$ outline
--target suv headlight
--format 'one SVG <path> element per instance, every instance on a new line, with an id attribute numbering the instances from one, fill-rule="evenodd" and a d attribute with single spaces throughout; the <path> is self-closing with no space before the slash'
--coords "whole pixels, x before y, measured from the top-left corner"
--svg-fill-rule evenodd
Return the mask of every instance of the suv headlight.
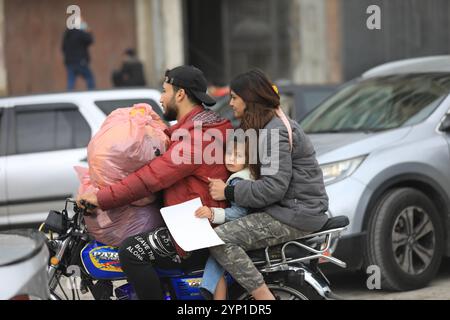
<path id="1" fill-rule="evenodd" d="M 352 174 L 356 170 L 366 157 L 367 156 L 361 156 L 356 158 L 340 161 L 332 163 L 321 165 L 321 168 L 323 172 L 324 180 L 325 185 L 329 185 L 329 184 L 337 182 L 344 179 Z"/>

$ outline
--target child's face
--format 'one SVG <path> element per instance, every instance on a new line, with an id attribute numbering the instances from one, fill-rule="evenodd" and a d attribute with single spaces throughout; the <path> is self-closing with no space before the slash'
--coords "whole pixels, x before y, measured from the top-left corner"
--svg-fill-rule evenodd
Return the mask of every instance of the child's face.
<path id="1" fill-rule="evenodd" d="M 231 151 L 226 153 L 225 158 L 225 165 L 228 171 L 235 173 L 236 172 L 243 170 L 245 167 L 245 148 L 239 144 L 235 146 L 234 150 Z"/>

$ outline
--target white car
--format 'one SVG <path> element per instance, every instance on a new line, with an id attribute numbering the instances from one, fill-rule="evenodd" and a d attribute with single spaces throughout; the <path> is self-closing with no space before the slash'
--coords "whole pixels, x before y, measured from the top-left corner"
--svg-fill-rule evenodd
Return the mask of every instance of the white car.
<path id="1" fill-rule="evenodd" d="M 116 90 L 84 91 L 0 98 L 0 228 L 6 229 L 19 225 L 34 225 L 44 221 L 50 209 L 60 207 L 66 198 L 71 197 L 77 189 L 79 182 L 73 166 L 87 166 L 87 144 L 100 127 L 108 113 L 119 107 L 126 107 L 142 102 L 150 104 L 161 117 L 163 112 L 160 103 L 160 92 L 152 89 L 127 89 Z"/>

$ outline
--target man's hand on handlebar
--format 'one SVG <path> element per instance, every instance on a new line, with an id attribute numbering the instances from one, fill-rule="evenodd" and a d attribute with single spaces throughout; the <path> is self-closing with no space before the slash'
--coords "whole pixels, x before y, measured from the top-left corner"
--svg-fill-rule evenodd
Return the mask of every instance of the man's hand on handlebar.
<path id="1" fill-rule="evenodd" d="M 97 208 L 98 206 L 98 202 L 96 194 L 90 193 L 86 194 L 81 195 L 83 196 L 78 196 L 77 199 L 77 206 L 81 208 L 86 209 L 87 212 L 91 212 Z"/>

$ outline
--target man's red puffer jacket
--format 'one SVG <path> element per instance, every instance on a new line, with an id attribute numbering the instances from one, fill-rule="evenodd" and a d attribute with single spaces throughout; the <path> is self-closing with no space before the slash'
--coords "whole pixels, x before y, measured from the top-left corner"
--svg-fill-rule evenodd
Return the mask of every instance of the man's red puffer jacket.
<path id="1" fill-rule="evenodd" d="M 213 112 L 197 106 L 175 125 L 168 129 L 168 133 L 173 141 L 166 152 L 116 184 L 100 189 L 97 195 L 99 205 L 102 210 L 107 210 L 122 206 L 143 198 L 149 194 L 164 190 L 164 202 L 165 206 L 175 205 L 195 198 L 200 197 L 204 206 L 225 208 L 227 204 L 223 201 L 217 201 L 211 198 L 208 187 L 208 177 L 226 181 L 230 175 L 224 164 L 224 157 L 226 137 L 226 131 L 233 128 L 229 121 L 218 116 Z M 207 164 L 199 155 L 210 155 L 214 142 L 222 149 L 222 153 L 217 157 L 218 163 Z M 194 134 L 194 121 L 197 125 L 201 122 L 201 134 L 198 128 Z M 191 139 L 185 138 L 181 139 L 177 138 L 184 133 L 189 133 Z M 185 160 L 180 162 L 180 155 Z"/>

